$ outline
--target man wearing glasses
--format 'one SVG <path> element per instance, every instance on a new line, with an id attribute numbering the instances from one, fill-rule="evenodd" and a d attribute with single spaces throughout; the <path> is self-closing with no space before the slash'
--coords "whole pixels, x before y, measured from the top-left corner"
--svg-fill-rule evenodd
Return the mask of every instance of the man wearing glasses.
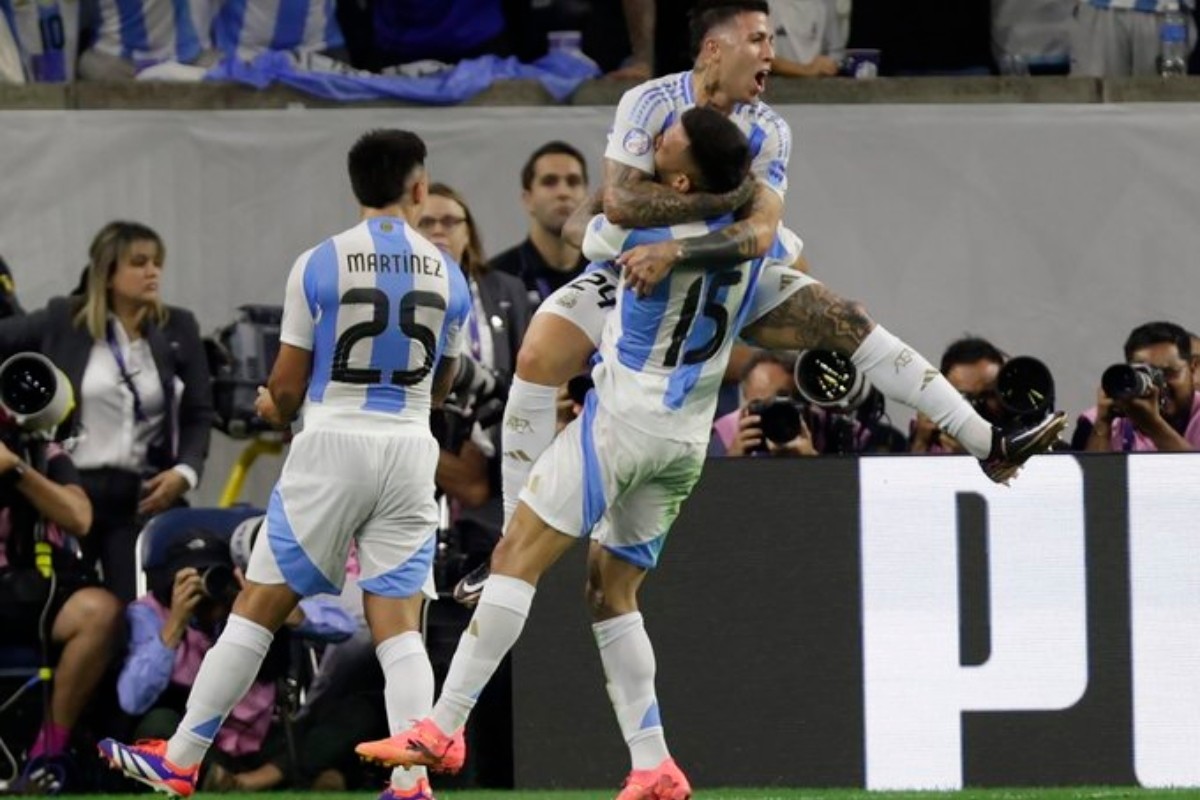
<path id="1" fill-rule="evenodd" d="M 1130 365 L 1144 365 L 1149 368 L 1145 391 L 1124 393 L 1114 398 L 1102 387 L 1097 390 L 1098 404 L 1080 416 L 1072 443 L 1073 449 L 1094 452 L 1173 451 L 1180 452 L 1200 450 L 1200 397 L 1193 382 L 1192 363 L 1192 337 L 1185 329 L 1174 323 L 1160 321 L 1143 324 L 1131 332 L 1124 346 L 1125 362 Z"/>
<path id="2" fill-rule="evenodd" d="M 997 381 L 1000 370 L 1008 356 L 984 338 L 965 337 L 950 344 L 942 355 L 940 370 L 950 384 L 962 394 L 983 418 L 995 424 L 1001 422 L 1004 413 L 997 389 Z M 910 451 L 918 453 L 966 453 L 965 448 L 951 436 L 937 427 L 927 416 L 918 413 L 910 438 Z"/>

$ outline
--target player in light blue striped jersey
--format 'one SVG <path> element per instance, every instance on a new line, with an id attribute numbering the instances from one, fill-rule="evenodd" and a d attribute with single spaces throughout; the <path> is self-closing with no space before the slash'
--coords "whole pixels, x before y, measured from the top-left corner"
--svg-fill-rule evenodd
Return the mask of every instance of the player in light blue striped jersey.
<path id="1" fill-rule="evenodd" d="M 644 298 L 619 282 L 616 308 L 608 316 L 601 339 L 601 360 L 582 415 L 569 424 L 537 461 L 507 531 L 493 555 L 491 573 L 432 714 L 403 734 L 356 748 L 362 757 L 385 764 L 453 769 L 462 763 L 451 733 L 462 727 L 484 685 L 522 630 L 539 576 L 579 539 L 590 537 L 597 543 L 590 566 L 595 580 L 594 627 L 620 728 L 631 748 L 633 769 L 620 800 L 683 800 L 691 795 L 688 782 L 667 751 L 654 691 L 626 694 L 630 670 L 642 675 L 653 658 L 636 603 L 637 588 L 656 562 L 667 533 L 702 471 L 717 391 L 739 328 L 767 308 L 755 302 L 763 258 L 731 259 L 725 269 L 679 268 Z M 746 138 L 722 113 L 706 108 L 688 109 L 655 145 L 658 181 L 676 191 L 729 191 L 749 174 L 750 148 Z M 704 235 L 711 227 L 706 222 L 640 231 L 592 231 L 606 241 L 609 257 L 641 241 Z"/>
<path id="2" fill-rule="evenodd" d="M 433 596 L 432 564 L 436 547 L 437 512 L 434 479 L 440 449 L 428 426 L 430 408 L 442 401 L 456 376 L 471 297 L 463 273 L 414 228 L 428 190 L 424 142 L 407 131 L 383 130 L 366 133 L 349 152 L 349 173 L 363 221 L 299 256 L 287 281 L 279 355 L 256 405 L 261 417 L 282 426 L 303 410 L 303 430 L 296 435 L 268 505 L 265 527 L 251 554 L 246 585 L 219 640 L 203 661 L 180 726 L 170 740 L 129 746 L 105 739 L 100 751 L 129 776 L 174 794 L 191 795 L 198 767 L 226 715 L 250 685 L 276 631 L 304 596 L 341 590 L 351 543 L 356 544 L 364 606 L 386 681 L 385 700 L 390 725 L 396 731 L 430 710 L 434 680 L 419 630 L 422 595 Z M 383 799 L 433 800 L 424 770 L 396 771 Z"/>
<path id="3" fill-rule="evenodd" d="M 288 51 L 300 56 L 344 47 L 344 40 L 336 18 L 334 0 L 224 0 L 213 21 L 213 36 L 217 49 L 227 56 L 233 56 L 248 62 L 265 51 Z"/>

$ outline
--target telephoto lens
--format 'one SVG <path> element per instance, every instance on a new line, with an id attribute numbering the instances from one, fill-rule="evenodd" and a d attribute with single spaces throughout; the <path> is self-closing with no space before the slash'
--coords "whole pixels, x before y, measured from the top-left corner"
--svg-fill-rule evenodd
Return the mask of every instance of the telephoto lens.
<path id="1" fill-rule="evenodd" d="M 1106 395 L 1113 399 L 1127 399 L 1149 396 L 1155 387 L 1165 387 L 1165 377 L 1161 369 L 1145 364 L 1114 364 L 1105 370 L 1101 379 L 1101 386 Z"/>
<path id="2" fill-rule="evenodd" d="M 810 403 L 822 407 L 847 410 L 854 410 L 866 399 L 870 391 L 870 385 L 845 354 L 837 351 L 815 349 L 802 351 L 797 359 L 794 372 L 794 380 L 800 395 Z"/>
<path id="3" fill-rule="evenodd" d="M 1002 404 L 1008 413 L 1021 417 L 1039 415 L 1043 416 L 1053 410 L 1055 399 L 1055 387 L 1052 375 L 1044 363 L 1032 356 L 1018 356 L 1008 360 L 1000 370 L 997 379 L 997 389 Z"/>

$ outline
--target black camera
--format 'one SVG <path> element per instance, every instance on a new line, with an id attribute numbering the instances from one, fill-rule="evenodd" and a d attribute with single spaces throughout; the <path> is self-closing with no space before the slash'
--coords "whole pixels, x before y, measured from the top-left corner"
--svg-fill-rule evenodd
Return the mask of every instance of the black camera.
<path id="1" fill-rule="evenodd" d="M 1155 388 L 1164 389 L 1167 385 L 1165 374 L 1162 370 L 1151 365 L 1141 363 L 1129 364 L 1113 364 L 1103 372 L 1100 385 L 1107 396 L 1115 400 L 1124 400 L 1151 396 Z"/>
<path id="2" fill-rule="evenodd" d="M 240 591 L 240 587 L 232 568 L 220 564 L 210 566 L 201 570 L 200 575 L 204 594 L 209 598 L 219 601 L 231 602 Z"/>
<path id="3" fill-rule="evenodd" d="M 234 438 L 247 438 L 271 429 L 270 424 L 258 417 L 255 408 L 258 387 L 266 384 L 280 347 L 280 328 L 282 320 L 282 307 L 265 305 L 242 305 L 236 321 L 220 329 L 211 337 L 204 340 L 211 375 L 215 414 L 214 427 Z"/>
<path id="4" fill-rule="evenodd" d="M 778 396 L 768 400 L 753 400 L 747 406 L 747 414 L 760 416 L 760 426 L 765 440 L 754 450 L 758 452 L 767 452 L 767 440 L 781 446 L 792 441 L 800 435 L 802 427 L 803 404 L 786 396 Z"/>
<path id="5" fill-rule="evenodd" d="M 510 384 L 506 376 L 482 364 L 469 355 L 463 354 L 458 357 L 458 370 L 448 395 L 441 408 L 434 409 L 430 417 L 431 429 L 441 448 L 457 454 L 463 445 L 471 436 L 473 428 L 477 425 L 486 430 L 502 420 Z"/>

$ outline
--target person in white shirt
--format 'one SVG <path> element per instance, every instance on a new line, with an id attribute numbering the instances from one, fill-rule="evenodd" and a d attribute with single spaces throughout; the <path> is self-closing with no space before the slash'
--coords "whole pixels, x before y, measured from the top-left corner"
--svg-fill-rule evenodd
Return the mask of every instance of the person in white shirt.
<path id="1" fill-rule="evenodd" d="M 156 231 L 138 222 L 109 222 L 93 239 L 81 295 L 52 299 L 45 308 L 0 322 L 0 355 L 36 349 L 51 359 L 69 377 L 79 406 L 60 430 L 75 430 L 78 439 L 72 456 L 95 510 L 95 522 L 83 545 L 86 558 L 100 563 L 104 584 L 126 602 L 136 598 L 135 540 L 146 517 L 169 509 L 199 483 L 208 450 L 213 417 L 210 374 L 197 322 L 189 311 L 162 303 L 161 293 L 166 248 Z"/>

